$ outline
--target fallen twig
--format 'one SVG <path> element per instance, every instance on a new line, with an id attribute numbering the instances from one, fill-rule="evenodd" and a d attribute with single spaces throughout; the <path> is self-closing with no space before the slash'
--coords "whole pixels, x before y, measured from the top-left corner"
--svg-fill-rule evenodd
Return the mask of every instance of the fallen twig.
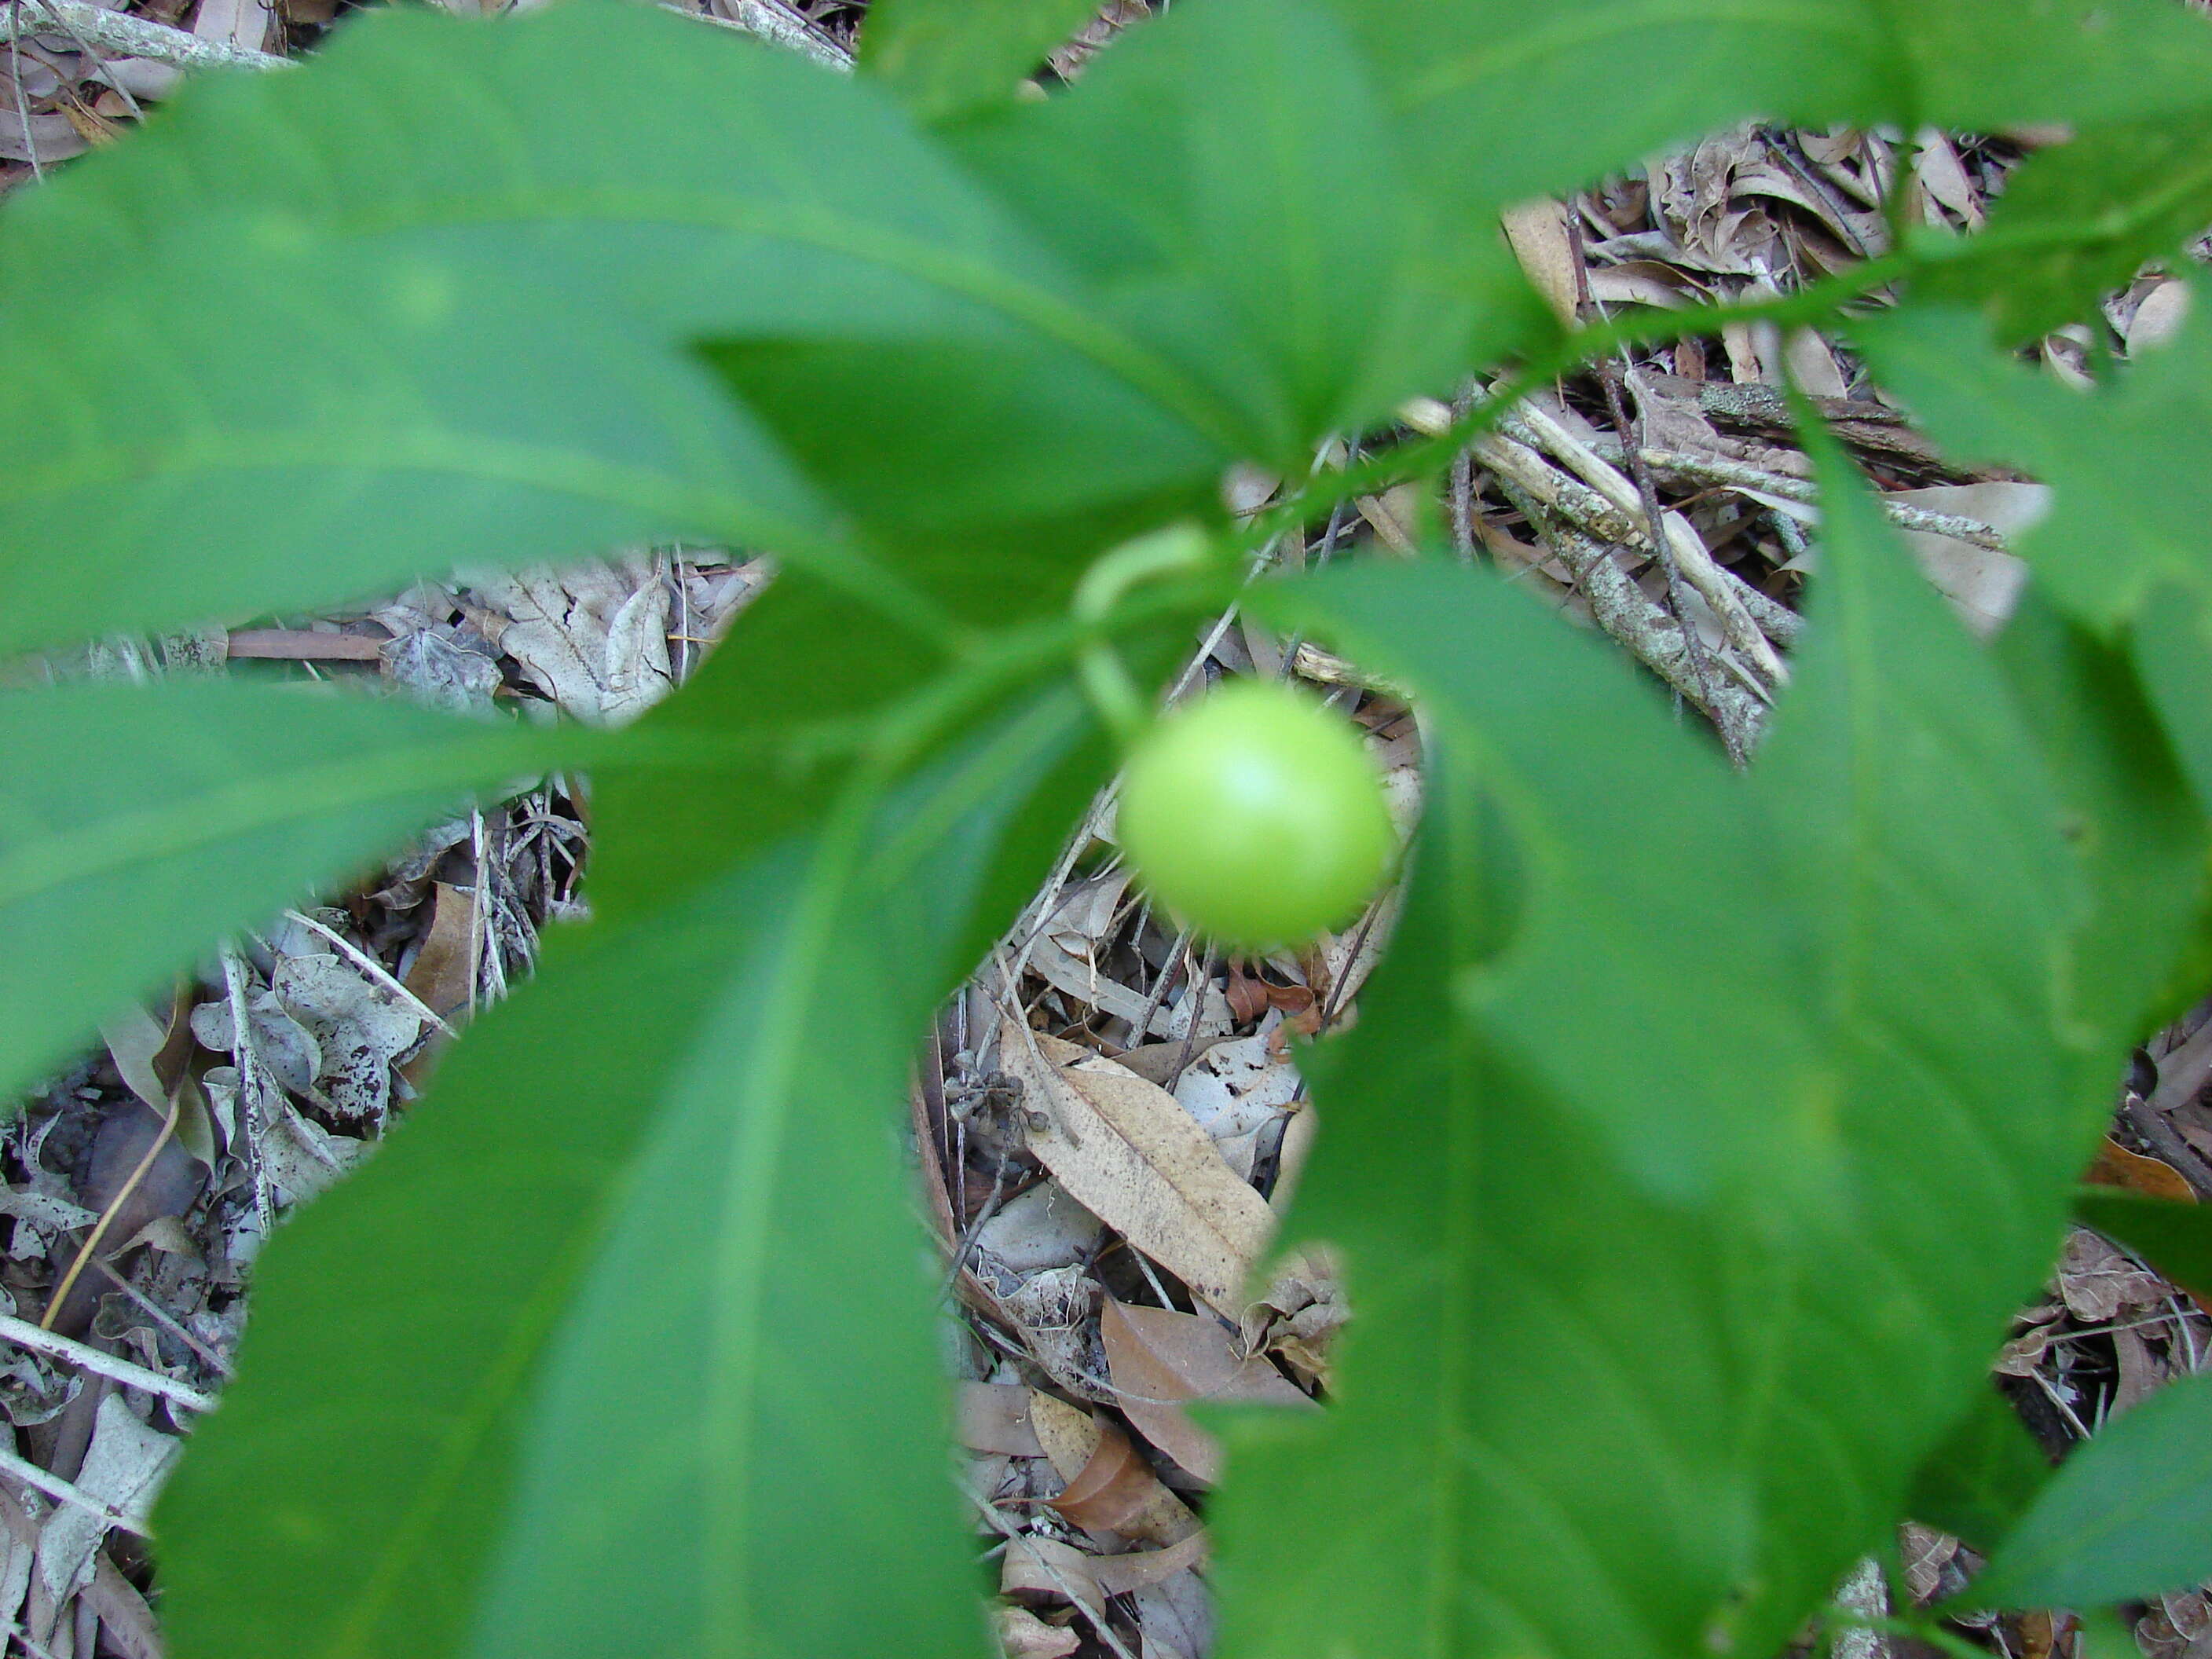
<path id="1" fill-rule="evenodd" d="M 1817 504 L 1818 489 L 1811 482 L 1723 458 L 1698 456 L 1668 450 L 1641 449 L 1641 459 L 1654 472 L 1668 479 L 1707 487 L 1756 492 L 1809 505 Z M 2002 534 L 1989 523 L 1966 516 L 1937 513 L 1907 502 L 1882 498 L 1881 506 L 1891 521 L 1902 528 L 1952 538 L 1993 551 L 2010 551 Z M 1625 449 L 1618 440 L 1607 434 L 1590 444 L 1592 451 L 1610 462 L 1625 459 Z"/>
<path id="2" fill-rule="evenodd" d="M 58 32 L 72 34 L 86 46 L 121 55 L 192 69 L 224 68 L 271 69 L 286 66 L 290 59 L 200 36 L 125 12 L 112 11 L 82 0 L 0 0 L 0 40 L 9 41 L 36 33 Z"/>
<path id="3" fill-rule="evenodd" d="M 0 0 L 0 43 L 43 33 L 62 32 L 73 35 L 84 46 L 118 55 L 191 69 L 240 68 L 261 70 L 289 66 L 295 60 L 203 37 L 125 12 L 109 10 L 84 0 Z M 765 0 L 726 0 L 732 16 L 724 17 L 670 3 L 662 9 L 758 38 L 795 52 L 833 70 L 850 70 L 851 55 L 817 34 L 802 19 Z"/>
<path id="4" fill-rule="evenodd" d="M 0 1340 L 74 1364 L 82 1370 L 101 1375 L 125 1386 L 155 1394 L 201 1413 L 214 1409 L 215 1397 L 132 1362 L 11 1316 L 0 1315 Z"/>

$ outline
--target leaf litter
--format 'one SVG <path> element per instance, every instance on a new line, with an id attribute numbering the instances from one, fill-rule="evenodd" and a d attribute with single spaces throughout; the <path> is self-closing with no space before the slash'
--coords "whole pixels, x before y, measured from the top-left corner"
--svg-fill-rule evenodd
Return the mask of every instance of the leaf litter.
<path id="1" fill-rule="evenodd" d="M 1274 1216 L 1315 1130 L 1291 1043 L 1356 1019 L 1358 989 L 1388 939 L 1390 903 L 1307 953 L 1223 961 L 1150 908 L 1116 860 L 1109 798 L 1076 835 L 1060 872 L 940 1021 L 918 1068 L 915 1146 L 950 1273 L 958 1430 L 985 1542 L 1000 1552 L 1000 1644 L 1009 1655 L 1204 1655 L 1212 1638 L 1202 1589 L 1205 1492 L 1224 1474 L 1219 1447 L 1188 1407 L 1241 1401 L 1309 1409 L 1327 1392 L 1334 1335 L 1350 1316 L 1335 1262 L 1308 1249 L 1261 1272 Z M 53 1080 L 6 1133 L 4 1305 L 56 1328 L 185 1387 L 219 1388 L 242 1322 L 251 1262 L 273 1219 L 343 1176 L 419 1091 L 451 1027 L 529 970 L 544 927 L 580 914 L 587 800 L 574 781 L 550 779 L 513 800 L 439 828 L 368 884 L 244 942 L 231 967 L 111 1026 L 106 1049 Z M 1876 483 L 1931 579 L 1978 633 L 2002 629 L 2021 580 L 2006 544 L 2044 508 L 2039 484 L 1947 467 L 1832 342 L 1740 330 L 1664 348 L 1630 373 L 1635 430 L 1616 432 L 1591 387 L 1574 385 L 1455 469 L 1445 514 L 1462 555 L 1491 558 L 1576 622 L 1601 629 L 1747 744 L 1780 686 L 1798 580 L 1817 562 L 1818 520 L 1777 389 L 1785 368 L 1805 384 Z M 666 547 L 558 572 L 462 573 L 359 613 L 91 647 L 64 672 L 273 672 L 300 679 L 363 678 L 452 709 L 520 704 L 593 723 L 630 720 L 688 674 L 771 574 L 763 561 Z M 1911 154 L 1910 217 L 1954 231 L 1974 228 L 2036 136 L 1891 135 L 1746 126 L 1509 221 L 1514 250 L 1555 307 L 1711 302 L 1780 292 L 1883 249 L 1882 204 Z M 0 1382 L 23 1469 L 0 1476 L 0 1619 L 60 1659 L 156 1651 L 143 1513 L 189 1423 L 168 1397 L 16 1346 Z M 2054 1452 L 2202 1360 L 2212 1325 L 2190 1299 L 2109 1240 L 2077 1230 L 2044 1301 L 2024 1310 L 1996 1370 L 2028 1427 Z M 47 33 L 16 43 L 1 65 L 0 188 L 90 149 L 173 89 L 176 70 Z M 2212 1194 L 2212 1001 L 2154 1039 L 2094 1179 L 2170 1196 Z M 1310 646 L 1230 618 L 1208 631 L 1176 693 L 1233 674 L 1302 674 L 1364 724 L 1408 833 L 1419 802 L 1419 731 L 1390 690 Z M 2076 327 L 2044 343 L 2052 372 L 2085 380 L 2090 345 L 2153 351 L 2179 325 L 2189 286 L 2153 269 L 2106 304 L 2104 343 Z M 333 0 L 203 0 L 188 21 L 200 37 L 263 50 L 312 43 L 336 15 Z M 1656 477 L 1700 580 L 1678 619 L 1653 547 L 1620 502 L 1638 459 Z M 1404 543 L 1412 506 L 1375 497 L 1279 557 L 1389 556 Z M 2212 1639 L 2212 1601 L 2190 1592 L 2146 1607 L 2135 1632 L 2153 1659 L 2194 1659 Z M 1956 1539 L 1908 1524 L 1905 1582 L 1921 1606 L 1957 1591 L 1976 1558 Z M 1066 79 L 1146 8 L 1120 0 L 1049 64 Z M 862 8 L 819 3 L 798 17 L 819 41 L 848 45 Z M 1994 1632 L 2008 1651 L 2054 1652 L 2058 1629 L 2028 1614 Z M 1258 507 L 1273 484 L 1245 479 L 1239 506 Z"/>

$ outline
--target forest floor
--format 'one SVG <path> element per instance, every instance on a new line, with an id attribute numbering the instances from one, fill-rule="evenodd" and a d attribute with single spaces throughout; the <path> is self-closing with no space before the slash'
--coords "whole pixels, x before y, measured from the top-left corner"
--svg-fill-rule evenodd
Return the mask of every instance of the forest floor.
<path id="1" fill-rule="evenodd" d="M 923 1211 L 943 1247 L 963 1478 L 1003 1590 L 997 1629 L 1009 1655 L 1202 1659 L 1212 1647 L 1203 1521 L 1219 1451 L 1176 1402 L 1202 1396 L 1306 1401 L 1328 1387 L 1333 1335 L 1350 1315 L 1332 1262 L 1318 1251 L 1277 1265 L 1241 1321 L 1220 1317 L 1156 1265 L 1208 1199 L 1187 1173 L 1194 1141 L 1261 1221 L 1286 1199 L 1315 1129 L 1290 1043 L 1346 1024 L 1388 937 L 1390 900 L 1313 950 L 1253 960 L 1220 957 L 1148 906 L 1115 854 L 1110 791 L 1073 837 L 1054 876 L 945 1012 L 920 1055 L 910 1111 Z M 159 1653 L 143 1511 L 193 1414 L 220 1392 L 250 1305 L 251 1262 L 270 1227 L 356 1164 L 423 1086 L 449 1034 L 529 973 L 542 934 L 587 904 L 588 790 L 556 777 L 435 827 L 371 881 L 279 916 L 223 951 L 163 1007 L 129 1014 L 4 1129 L 0 1353 L 0 1615 L 9 1652 L 67 1659 Z M 2022 578 L 2005 541 L 2042 508 L 2040 485 L 1948 465 L 1820 336 L 1738 330 L 1659 350 L 1624 377 L 1635 416 L 1622 432 L 1595 380 L 1554 387 L 1460 460 L 1440 505 L 1390 494 L 1361 500 L 1271 556 L 1291 562 L 1402 554 L 1436 505 L 1460 549 L 1618 641 L 1734 750 L 1754 749 L 1796 635 L 1811 487 L 1778 393 L 1785 363 L 1871 476 L 1934 583 L 1979 633 L 2000 629 Z M 559 573 L 461 574 L 355 610 L 97 646 L 76 667 L 112 675 L 217 672 L 367 683 L 456 708 L 544 702 L 580 721 L 621 722 L 685 678 L 773 576 L 743 552 L 660 546 Z M 1967 138 L 1744 127 L 1563 203 L 1532 205 L 1507 227 L 1529 276 L 1561 310 L 1727 301 L 1796 288 L 1882 248 L 1887 194 L 1910 172 L 1908 216 L 1969 230 L 2039 133 Z M 2052 1453 L 2203 1357 L 2212 1324 L 2187 1296 L 2096 1235 L 2077 1231 L 2046 1296 L 2023 1311 L 1996 1366 L 2001 1385 Z M 57 28 L 0 55 L 0 188 L 23 188 L 137 119 L 185 71 Z M 2119 1104 L 2096 1178 L 2178 1199 L 2212 1195 L 2212 1002 L 2113 1064 Z M 1364 726 L 1405 827 L 1418 815 L 1421 755 L 1412 716 L 1337 660 L 1230 611 L 1200 632 L 1170 695 L 1231 675 L 1297 676 Z M 228 49 L 312 51 L 340 0 L 149 0 L 135 15 Z M 2081 379 L 2094 349 L 2143 350 L 2176 326 L 2186 286 L 2149 270 L 2106 306 L 2100 342 L 2080 328 L 2045 343 L 2052 372 Z M 1036 1091 L 1112 1113 L 1135 1160 L 1109 1169 L 1027 1135 L 1020 1102 Z M 860 6 L 709 0 L 733 26 L 768 13 L 821 57 L 848 51 Z M 2212 1603 L 2192 1593 L 2144 1607 L 2136 1633 L 2149 1659 L 2212 1655 Z M 1959 1540 L 1908 1528 L 1908 1584 L 1924 1605 L 1965 1582 Z M 1641 524 L 1647 479 L 1679 527 L 1685 631 Z M 2063 1652 L 2065 1631 L 2033 1616 L 1990 1622 L 1978 1639 L 2014 1659 Z M 205 1121 L 164 1142 L 165 1077 L 198 1075 Z M 1143 7 L 1122 3 L 1050 67 L 1063 78 Z M 1232 479 L 1233 505 L 1257 510 L 1277 481 Z M 1416 429 L 1448 416 L 1439 404 L 1403 411 Z"/>

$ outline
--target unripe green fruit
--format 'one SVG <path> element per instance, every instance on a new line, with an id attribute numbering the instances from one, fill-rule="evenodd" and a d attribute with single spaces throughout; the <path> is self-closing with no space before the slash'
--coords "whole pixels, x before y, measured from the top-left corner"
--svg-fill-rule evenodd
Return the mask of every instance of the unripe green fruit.
<path id="1" fill-rule="evenodd" d="M 1355 916 L 1385 878 L 1397 846 L 1378 771 L 1350 723 L 1306 696 L 1275 682 L 1245 679 L 1230 683 L 1197 702 L 1168 714 L 1138 742 L 1127 763 L 1118 808 L 1118 838 L 1146 890 L 1196 929 L 1226 946 L 1255 949 L 1300 944 Z"/>

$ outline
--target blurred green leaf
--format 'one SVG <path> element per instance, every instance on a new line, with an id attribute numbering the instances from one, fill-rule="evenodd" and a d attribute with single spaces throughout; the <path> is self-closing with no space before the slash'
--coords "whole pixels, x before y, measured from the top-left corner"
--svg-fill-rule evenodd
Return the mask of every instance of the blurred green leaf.
<path id="1" fill-rule="evenodd" d="M 2053 487 L 2051 515 L 2021 538 L 2021 548 L 2054 604 L 2107 635 L 2137 611 L 2156 586 L 2171 581 L 2203 594 L 2212 584 L 2212 556 L 2202 527 L 2212 508 L 2212 469 L 2202 465 L 2197 436 L 2212 421 L 2212 331 L 2203 283 L 2193 280 L 2191 314 L 2170 342 L 2114 370 L 2111 383 L 2089 392 L 2076 391 L 2002 356 L 1990 345 L 1987 320 L 1978 312 L 1935 305 L 1911 305 L 1856 323 L 1850 331 L 1881 383 L 1904 400 L 1935 440 L 1958 460 L 2021 466 Z"/>
<path id="2" fill-rule="evenodd" d="M 1018 82 L 1041 66 L 1049 52 L 1070 38 L 1099 9 L 1098 0 L 882 0 L 870 7 L 860 41 L 859 67 L 887 84 L 922 120 L 935 122 L 1011 98 Z"/>
<path id="3" fill-rule="evenodd" d="M 1413 685 L 1441 755 L 1404 923 L 1351 1036 L 1322 1052 L 1314 1089 L 1328 1124 L 1293 1222 L 1345 1247 L 1362 1321 L 1348 1335 L 1339 1405 L 1315 1431 L 1255 1425 L 1237 1445 L 1223 1507 L 1228 1651 L 1286 1658 L 1380 1650 L 1420 1655 L 1546 1650 L 1566 1659 L 1771 1650 L 1901 1514 L 1912 1476 L 1971 1399 L 2012 1310 L 2046 1271 L 2102 1099 L 2078 1089 L 2056 994 L 2082 888 L 2059 832 L 2060 809 L 1997 673 L 1924 586 L 1865 495 L 1823 445 L 1824 565 L 1796 684 L 1748 782 L 1728 777 L 1621 668 L 1504 588 L 1449 567 L 1369 568 L 1262 595 L 1272 617 L 1314 625 L 1359 661 Z M 1490 896 L 1494 828 L 1510 836 L 1523 878 L 1504 940 Z M 1388 1510 L 1395 1526 L 1344 1529 L 1342 1515 Z M 1337 1557 L 1326 1575 L 1304 1565 L 1324 1543 Z"/>
<path id="4" fill-rule="evenodd" d="M 1656 6 L 1644 0 L 1583 0 L 1543 8 L 1510 0 L 1332 0 L 1370 58 L 1433 186 L 1469 212 L 1583 185 L 1646 155 L 1750 118 L 1808 125 L 1894 124 L 1990 131 L 2022 124 L 2109 122 L 2202 112 L 2212 100 L 2212 26 L 2168 0 L 1929 0 L 1902 9 L 1861 0 L 1793 0 L 1783 4 L 1704 0 Z M 1634 87 L 1635 96 L 1591 98 L 1591 86 Z"/>
<path id="5" fill-rule="evenodd" d="M 2061 616 L 2031 583 L 1993 647 L 1993 657 L 2051 771 L 2065 811 L 2062 825 L 2088 883 L 2088 902 L 2075 927 L 2065 1001 L 2083 1091 L 2110 1086 L 2119 1054 L 2202 994 L 2201 984 L 2174 982 L 2175 970 L 2192 955 L 2208 882 L 2205 815 L 2149 702 L 2130 653 Z"/>
<path id="6" fill-rule="evenodd" d="M 384 1653 L 544 1656 L 588 1643 L 640 1654 L 972 1655 L 983 1640 L 944 1457 L 945 1404 L 929 1340 L 933 1285 L 908 1200 L 896 1127 L 911 1047 L 936 999 L 969 964 L 951 954 L 1009 821 L 1090 729 L 1071 690 L 1033 699 L 866 813 L 750 853 L 657 913 L 553 938 L 542 971 L 454 1048 L 432 1093 L 366 1169 L 285 1226 L 259 1267 L 239 1382 L 199 1431 L 161 1508 L 166 1617 L 180 1659 Z"/>
<path id="7" fill-rule="evenodd" d="M 1071 91 L 1042 104 L 1014 106 L 949 139 L 1088 280 L 1114 317 L 1241 411 L 1249 456 L 1280 466 L 1302 465 L 1316 436 L 1374 422 L 1413 392 L 1444 391 L 1465 368 L 1542 339 L 1552 327 L 1492 222 L 1451 215 L 1425 197 L 1384 102 L 1389 88 L 1365 69 L 1354 37 L 1324 0 L 1213 0 L 1176 9 L 1120 37 Z"/>
<path id="8" fill-rule="evenodd" d="M 236 928 L 258 922 L 318 884 L 353 874 L 475 790 L 495 787 L 558 763 L 581 734 L 442 714 L 398 702 L 214 681 L 173 681 L 152 687 L 81 684 L 0 694 L 0 1101 L 14 1096 L 93 1033 L 99 1021 Z"/>
<path id="9" fill-rule="evenodd" d="M 862 604 L 893 604 L 896 573 L 848 546 L 841 520 L 758 418 L 720 405 L 687 343 L 699 337 L 883 351 L 884 369 L 848 397 L 899 398 L 990 446 L 1030 427 L 1069 422 L 1110 456 L 1112 484 L 1147 495 L 1206 482 L 1239 445 L 1240 417 L 1206 387 L 1103 316 L 1079 280 L 875 88 L 650 7 L 575 0 L 537 15 L 478 23 L 392 8 L 354 20 L 301 71 L 194 82 L 147 131 L 0 208 L 0 346 L 11 367 L 0 435 L 16 459 L 0 486 L 0 650 L 125 626 L 330 600 L 400 583 L 460 556 L 514 562 L 673 534 L 762 544 L 842 579 Z M 144 305 L 146 270 L 201 292 L 253 292 L 257 301 L 156 315 Z M 878 431 L 873 404 L 836 410 L 849 430 Z M 902 349 L 929 383 L 909 388 L 890 366 Z M 964 392 L 964 374 L 1018 363 Z"/>
<path id="10" fill-rule="evenodd" d="M 1956 258 L 1933 266 L 1915 280 L 1915 302 L 1984 307 L 1998 344 L 2022 344 L 2067 324 L 2089 318 L 2103 294 L 2124 287 L 2145 262 L 2174 253 L 2212 222 L 2212 106 L 2094 127 L 2028 158 L 2007 180 L 1981 235 L 1960 246 Z"/>
<path id="11" fill-rule="evenodd" d="M 2192 786 L 2202 811 L 2212 817 L 2212 593 L 2169 586 L 2154 592 L 2135 618 L 2129 640 L 2148 699 L 2154 708 Z"/>
<path id="12" fill-rule="evenodd" d="M 2182 1376 L 2110 1420 L 2069 1457 L 1962 1599 L 1975 1607 L 2090 1607 L 2178 1590 L 2212 1575 L 2212 1376 Z"/>
<path id="13" fill-rule="evenodd" d="M 2075 1194 L 2073 1212 L 2077 1222 L 2104 1234 L 2141 1257 L 2165 1278 L 2182 1286 L 2212 1296 L 2212 1207 L 2165 1200 L 2120 1190 L 2089 1188 Z"/>
<path id="14" fill-rule="evenodd" d="M 1969 1411 L 1919 1468 L 1905 1501 L 1906 1513 L 1914 1519 L 1950 1533 L 1986 1555 L 2003 1540 L 2051 1479 L 2051 1468 L 2014 1409 L 2001 1392 L 1985 1388 Z"/>

